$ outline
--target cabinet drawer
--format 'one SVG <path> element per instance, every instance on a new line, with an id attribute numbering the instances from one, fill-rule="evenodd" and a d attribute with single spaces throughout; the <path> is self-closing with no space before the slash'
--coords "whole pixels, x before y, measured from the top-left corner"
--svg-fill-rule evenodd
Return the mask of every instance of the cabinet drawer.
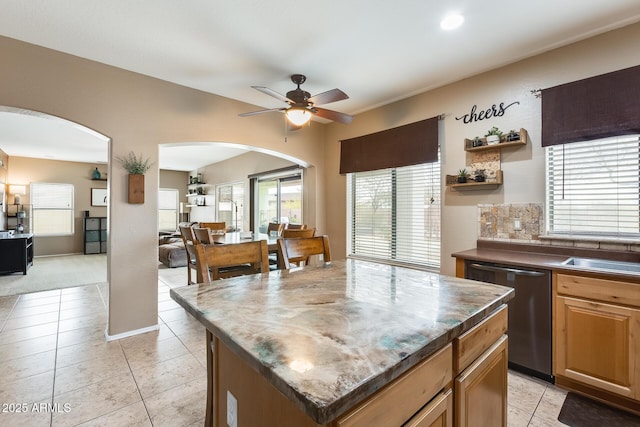
<path id="1" fill-rule="evenodd" d="M 453 393 L 451 389 L 448 389 L 437 396 L 407 423 L 402 427 L 453 427 Z"/>
<path id="2" fill-rule="evenodd" d="M 562 274 L 556 274 L 557 293 L 572 296 L 576 296 L 591 299 L 636 307 L 640 307 L 640 285 L 629 282 L 582 276 Z"/>
<path id="3" fill-rule="evenodd" d="M 496 342 L 507 331 L 508 315 L 508 310 L 505 304 L 484 321 L 463 334 L 454 341 L 454 376 L 457 375 L 465 369 L 478 357 Z"/>
<path id="4" fill-rule="evenodd" d="M 408 371 L 396 380 L 350 412 L 336 422 L 337 427 L 370 426 L 376 425 L 385 426 L 400 426 L 413 416 L 440 391 L 452 382 L 452 346 L 449 344 L 437 353 Z"/>

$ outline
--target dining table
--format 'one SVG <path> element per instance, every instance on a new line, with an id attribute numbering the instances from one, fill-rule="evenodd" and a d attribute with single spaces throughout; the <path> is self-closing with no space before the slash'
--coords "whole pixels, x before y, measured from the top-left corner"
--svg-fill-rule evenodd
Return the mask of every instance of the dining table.
<path id="1" fill-rule="evenodd" d="M 277 251 L 277 242 L 279 235 L 275 234 L 273 235 L 264 233 L 244 232 L 240 231 L 220 233 L 212 231 L 211 235 L 214 242 L 218 244 L 234 244 L 255 241 L 267 240 L 268 249 L 270 253 Z"/>

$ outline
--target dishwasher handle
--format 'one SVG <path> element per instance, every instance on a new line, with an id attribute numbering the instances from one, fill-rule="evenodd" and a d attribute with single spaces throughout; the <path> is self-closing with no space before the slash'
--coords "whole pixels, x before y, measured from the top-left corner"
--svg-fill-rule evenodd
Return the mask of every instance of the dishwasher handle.
<path id="1" fill-rule="evenodd" d="M 504 267 L 495 266 L 482 264 L 472 263 L 474 264 L 470 264 L 470 267 L 480 270 L 488 271 L 493 272 L 505 272 L 512 273 L 517 275 L 535 277 L 540 277 L 545 275 L 545 273 L 537 271 L 526 270 Z"/>

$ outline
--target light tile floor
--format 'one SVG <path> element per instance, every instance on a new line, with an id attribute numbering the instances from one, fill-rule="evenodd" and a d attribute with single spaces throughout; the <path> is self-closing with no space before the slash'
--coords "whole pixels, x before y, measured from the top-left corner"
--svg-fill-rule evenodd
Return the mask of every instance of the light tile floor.
<path id="1" fill-rule="evenodd" d="M 204 328 L 168 296 L 172 280 L 159 281 L 159 330 L 107 343 L 104 338 L 106 320 L 106 287 L 87 286 L 0 298 L 0 386 L 0 426 L 187 426 L 203 424 L 206 392 L 206 365 Z M 509 426 L 563 426 L 556 419 L 567 393 L 552 385 L 517 373 L 509 372 Z"/>

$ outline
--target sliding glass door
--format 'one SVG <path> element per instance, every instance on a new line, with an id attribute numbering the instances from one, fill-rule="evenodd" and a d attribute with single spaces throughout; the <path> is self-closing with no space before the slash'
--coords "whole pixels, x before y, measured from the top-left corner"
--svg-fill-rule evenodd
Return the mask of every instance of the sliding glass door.
<path id="1" fill-rule="evenodd" d="M 254 223 L 257 227 L 257 231 L 261 233 L 265 233 L 269 222 L 280 223 L 302 224 L 302 207 L 303 201 L 302 186 L 302 176 L 301 171 L 297 170 L 283 175 L 258 177 L 254 183 L 256 199 L 254 215 Z"/>

